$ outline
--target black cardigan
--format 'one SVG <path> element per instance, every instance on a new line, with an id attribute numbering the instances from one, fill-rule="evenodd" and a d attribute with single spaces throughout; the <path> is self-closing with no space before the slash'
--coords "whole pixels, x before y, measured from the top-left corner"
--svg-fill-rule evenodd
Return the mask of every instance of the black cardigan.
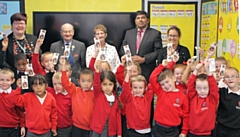
<path id="1" fill-rule="evenodd" d="M 182 64 L 183 62 L 187 62 L 188 59 L 190 59 L 190 54 L 188 48 L 184 47 L 186 46 L 178 45 L 176 50 L 179 54 L 179 60 L 175 63 L 178 64 Z M 167 59 L 167 47 L 165 47 L 161 49 L 160 50 L 158 54 L 158 58 L 156 59 L 158 59 L 158 63 L 157 63 L 158 65 L 161 64 L 163 59 Z"/>

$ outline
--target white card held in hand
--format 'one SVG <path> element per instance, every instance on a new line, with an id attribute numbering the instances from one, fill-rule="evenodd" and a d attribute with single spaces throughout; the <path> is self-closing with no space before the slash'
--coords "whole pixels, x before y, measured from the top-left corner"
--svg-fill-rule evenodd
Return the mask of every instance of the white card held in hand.
<path id="1" fill-rule="evenodd" d="M 53 56 L 53 64 L 56 65 L 59 57 L 59 53 L 54 53 Z"/>
<path id="2" fill-rule="evenodd" d="M 39 39 L 44 40 L 46 34 L 46 30 L 42 29 L 40 30 Z"/>
<path id="3" fill-rule="evenodd" d="M 94 37 L 94 44 L 97 46 L 101 46 L 100 43 L 100 39 L 98 37 Z"/>
<path id="4" fill-rule="evenodd" d="M 214 41 L 210 46 L 210 50 L 213 51 L 214 51 L 217 46 L 217 45 Z"/>
<path id="5" fill-rule="evenodd" d="M 70 45 L 66 46 L 65 47 L 64 54 L 65 58 L 68 58 L 70 54 Z"/>
<path id="6" fill-rule="evenodd" d="M 167 57 L 167 61 L 170 62 L 173 60 L 173 55 L 168 55 Z"/>
<path id="7" fill-rule="evenodd" d="M 35 75 L 34 71 L 33 70 L 32 64 L 28 64 L 27 67 L 28 75 L 31 77 Z"/>
<path id="8" fill-rule="evenodd" d="M 193 61 L 196 61 L 197 57 L 198 56 L 194 56 L 192 57 Z"/>
<path id="9" fill-rule="evenodd" d="M 28 89 L 28 76 L 21 76 L 22 84 L 22 89 Z"/>
<path id="10" fill-rule="evenodd" d="M 129 45 L 126 45 L 123 47 L 126 55 L 126 62 L 127 66 L 131 66 L 132 64 L 131 52 L 129 48 Z"/>
<path id="11" fill-rule="evenodd" d="M 216 71 L 215 60 L 214 58 L 210 58 L 209 61 L 209 71 L 212 72 Z"/>
<path id="12" fill-rule="evenodd" d="M 226 65 L 225 64 L 221 64 L 219 72 L 219 75 L 223 77 L 224 76 L 225 68 L 226 70 Z"/>

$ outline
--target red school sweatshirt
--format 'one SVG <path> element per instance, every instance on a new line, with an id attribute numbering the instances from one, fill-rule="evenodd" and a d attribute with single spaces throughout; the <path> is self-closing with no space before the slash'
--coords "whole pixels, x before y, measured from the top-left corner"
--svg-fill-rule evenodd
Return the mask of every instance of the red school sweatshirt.
<path id="1" fill-rule="evenodd" d="M 46 97 L 43 103 L 44 104 L 41 104 L 35 93 L 29 93 L 21 94 L 20 96 L 21 89 L 19 88 L 17 88 L 17 90 L 19 94 L 14 97 L 14 103 L 18 106 L 24 107 L 26 112 L 26 126 L 30 132 L 37 134 L 42 134 L 46 133 L 50 131 L 50 129 L 55 130 L 56 130 L 57 124 L 57 109 L 56 102 L 54 98 L 51 94 L 46 92 Z"/>
<path id="2" fill-rule="evenodd" d="M 187 97 L 183 92 L 179 91 L 176 92 L 174 91 L 167 92 L 163 90 L 157 80 L 158 75 L 161 73 L 164 68 L 164 66 L 160 64 L 159 66 L 154 69 L 151 75 L 149 80 L 153 90 L 157 96 L 157 102 L 156 107 L 154 113 L 154 118 L 156 122 L 164 126 L 168 126 L 171 127 L 175 126 L 179 126 L 181 122 L 182 119 L 183 121 L 182 130 L 182 134 L 188 135 L 187 134 L 188 130 L 189 114 L 189 102 Z"/>
<path id="3" fill-rule="evenodd" d="M 0 123 L 0 127 L 5 127 L 12 128 L 19 127 L 19 123 L 20 125 L 20 127 L 24 127 L 25 125 L 24 115 L 22 115 L 22 112 L 20 107 L 15 106 L 14 100 L 14 96 L 18 94 L 18 91 L 14 90 L 12 90 L 10 94 L 6 93 L 0 93 Z"/>
<path id="4" fill-rule="evenodd" d="M 39 61 L 39 54 L 33 53 L 32 60 L 32 65 L 34 73 L 43 75 L 44 77 L 46 74 L 46 72 L 42 67 Z"/>
<path id="5" fill-rule="evenodd" d="M 70 82 L 68 77 L 66 73 L 66 71 L 62 71 L 62 85 L 64 89 L 68 92 L 72 99 L 72 113 L 73 113 L 72 117 L 73 123 L 76 127 L 86 130 L 90 130 L 90 122 L 92 117 L 94 105 L 94 94 L 92 90 L 84 91 L 79 87 L 75 86 L 72 82 Z"/>
<path id="6" fill-rule="evenodd" d="M 124 100 L 126 108 L 127 126 L 129 128 L 136 130 L 140 130 L 148 128 L 150 128 L 150 122 L 149 124 L 150 119 L 151 103 L 153 98 L 153 94 L 154 94 L 152 90 L 149 90 L 145 91 L 145 93 L 143 97 L 136 96 L 135 98 L 133 94 L 132 94 L 130 86 L 130 83 L 123 82 L 123 90 L 121 95 L 123 100 Z"/>
<path id="7" fill-rule="evenodd" d="M 189 98 L 190 106 L 189 125 L 189 132 L 190 132 L 195 135 L 210 135 L 215 126 L 216 116 L 216 111 L 218 104 L 219 99 L 219 95 L 218 91 L 219 91 L 217 83 L 213 76 L 208 76 L 209 90 L 209 95 L 205 98 L 201 98 L 199 97 L 195 88 L 195 83 L 196 77 L 193 73 L 189 78 L 187 86 L 188 86 L 188 89 L 187 94 Z"/>
<path id="8" fill-rule="evenodd" d="M 105 95 L 101 89 L 100 80 L 100 73 L 96 73 L 95 71 L 94 76 L 94 91 L 95 105 L 93 114 L 90 126 L 92 130 L 100 134 L 102 134 L 102 132 L 106 123 L 107 119 L 108 121 L 108 134 L 109 136 L 120 135 L 122 134 L 121 127 L 121 120 L 120 111 L 118 103 L 117 97 L 114 93 L 115 99 L 114 103 L 111 107 Z"/>
<path id="9" fill-rule="evenodd" d="M 58 93 L 57 95 L 56 91 L 53 88 L 49 87 L 48 86 L 47 91 L 52 94 L 53 98 L 54 97 L 56 101 L 58 117 L 57 126 L 59 128 L 66 128 L 71 126 L 72 124 L 72 102 L 71 98 L 69 94 L 63 95 L 62 93 Z"/>

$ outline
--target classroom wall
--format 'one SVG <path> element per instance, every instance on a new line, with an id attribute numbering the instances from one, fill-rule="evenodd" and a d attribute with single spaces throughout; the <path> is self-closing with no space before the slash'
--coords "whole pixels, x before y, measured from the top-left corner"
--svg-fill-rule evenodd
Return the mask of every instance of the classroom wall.
<path id="1" fill-rule="evenodd" d="M 27 13 L 28 17 L 28 24 L 26 32 L 32 34 L 33 32 L 33 12 L 36 11 L 48 11 L 58 12 L 56 11 L 63 12 L 134 12 L 142 9 L 142 1 L 140 0 L 25 0 L 25 12 Z"/>

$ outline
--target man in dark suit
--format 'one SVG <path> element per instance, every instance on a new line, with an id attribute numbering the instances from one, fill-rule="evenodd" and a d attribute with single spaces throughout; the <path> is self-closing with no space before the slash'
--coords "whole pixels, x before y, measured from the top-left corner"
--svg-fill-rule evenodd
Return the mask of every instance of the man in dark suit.
<path id="1" fill-rule="evenodd" d="M 127 31 L 126 32 L 120 52 L 121 56 L 125 54 L 123 48 L 124 45 L 129 45 L 130 51 L 131 49 L 132 60 L 138 62 L 140 65 L 142 70 L 142 74 L 146 79 L 148 81 L 150 75 L 153 70 L 156 66 L 156 61 L 158 53 L 158 52 L 162 47 L 162 45 L 161 32 L 158 31 L 154 29 L 148 27 L 149 22 L 149 18 L 148 14 L 144 11 L 137 11 L 136 14 L 135 19 L 135 23 L 137 27 L 138 28 L 131 29 Z"/>
<path id="2" fill-rule="evenodd" d="M 51 43 L 50 52 L 55 53 L 59 53 L 59 57 L 65 54 L 66 55 L 67 53 L 67 59 L 71 65 L 72 69 L 72 76 L 77 79 L 79 75 L 79 72 L 81 69 L 86 67 L 85 59 L 86 49 L 85 44 L 79 41 L 73 39 L 74 31 L 74 29 L 72 25 L 68 23 L 61 25 L 61 35 L 63 39 L 52 44 Z M 66 52 L 65 48 L 69 48 L 70 49 Z"/>

